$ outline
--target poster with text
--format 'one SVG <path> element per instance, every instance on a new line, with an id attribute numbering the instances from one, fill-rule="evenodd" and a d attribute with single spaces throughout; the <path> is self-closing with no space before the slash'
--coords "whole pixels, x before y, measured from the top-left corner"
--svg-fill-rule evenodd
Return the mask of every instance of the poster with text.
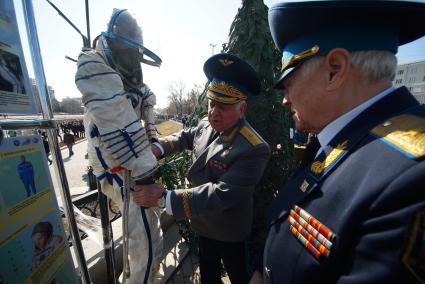
<path id="1" fill-rule="evenodd" d="M 20 38 L 14 6 L 12 0 L 1 0 L 0 3 L 0 113 L 32 114 L 37 112 L 35 101 L 24 58 L 22 46 Z"/>
<path id="2" fill-rule="evenodd" d="M 57 201 L 53 189 L 46 156 L 44 150 L 41 137 L 37 135 L 5 138 L 0 145 L 0 179 L 2 183 L 0 191 L 0 258 L 2 262 L 0 269 L 0 283 L 77 283 L 76 273 L 63 227 Z"/>

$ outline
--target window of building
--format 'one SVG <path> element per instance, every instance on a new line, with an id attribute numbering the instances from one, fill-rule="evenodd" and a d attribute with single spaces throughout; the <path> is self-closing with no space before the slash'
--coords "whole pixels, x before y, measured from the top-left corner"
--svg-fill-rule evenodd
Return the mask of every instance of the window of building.
<path id="1" fill-rule="evenodd" d="M 397 75 L 402 75 L 404 72 L 404 70 L 399 70 L 397 73 Z"/>

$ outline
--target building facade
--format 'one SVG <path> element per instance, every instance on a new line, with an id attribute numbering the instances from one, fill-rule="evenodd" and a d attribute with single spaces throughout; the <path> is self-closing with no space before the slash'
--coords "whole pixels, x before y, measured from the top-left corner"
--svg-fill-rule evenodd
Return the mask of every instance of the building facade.
<path id="1" fill-rule="evenodd" d="M 425 104 L 425 61 L 420 61 L 411 63 L 399 65 L 396 70 L 396 75 L 393 83 L 396 88 L 400 87 L 404 85 L 408 88 L 421 104 Z"/>

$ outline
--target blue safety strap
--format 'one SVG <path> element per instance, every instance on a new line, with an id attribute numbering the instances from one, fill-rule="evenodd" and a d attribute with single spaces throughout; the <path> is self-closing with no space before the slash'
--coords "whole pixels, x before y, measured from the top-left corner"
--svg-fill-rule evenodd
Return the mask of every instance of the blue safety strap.
<path id="1" fill-rule="evenodd" d="M 99 181 L 103 179 L 104 178 L 106 178 L 109 184 L 112 185 L 113 185 L 113 180 L 115 180 L 120 188 L 120 191 L 122 199 L 124 198 L 123 191 L 123 183 L 122 179 L 118 176 L 118 174 L 108 172 L 108 167 L 105 161 L 99 148 L 97 147 L 95 147 L 97 157 L 105 171 L 102 175 L 98 176 L 97 178 Z"/>
<path id="2" fill-rule="evenodd" d="M 139 102 L 139 100 L 135 98 L 135 97 L 131 95 L 127 95 L 127 98 L 131 103 L 134 110 L 137 106 Z"/>
<path id="3" fill-rule="evenodd" d="M 126 141 L 130 149 L 135 157 L 138 158 L 138 156 L 134 148 L 133 147 L 134 143 L 126 129 L 120 129 L 121 133 Z"/>
<path id="4" fill-rule="evenodd" d="M 106 147 L 106 149 L 110 149 L 118 144 L 119 144 L 125 141 L 125 139 L 122 139 Z M 132 137 L 143 130 L 143 128 L 141 128 L 135 132 L 131 133 L 130 136 Z M 133 140 L 134 143 L 142 137 L 145 136 L 145 133 L 141 133 L 143 134 L 137 138 Z M 123 147 L 119 149 L 112 153 L 113 154 L 114 154 L 119 151 L 126 147 L 126 145 L 123 146 Z"/>
<path id="5" fill-rule="evenodd" d="M 148 260 L 143 283 L 146 284 L 147 284 L 149 279 L 149 275 L 151 268 L 153 255 L 152 250 L 152 241 L 150 229 L 148 221 L 146 215 L 145 209 L 142 206 L 140 209 L 146 233 L 148 240 L 148 251 L 149 249 L 148 256 Z"/>
<path id="6" fill-rule="evenodd" d="M 98 126 L 94 125 L 90 132 L 90 137 L 92 138 L 97 137 L 99 136 L 99 132 L 97 127 Z"/>
<path id="7" fill-rule="evenodd" d="M 120 129 L 116 130 L 106 133 L 105 133 L 100 136 L 105 136 L 121 131 L 119 130 Z M 138 119 L 134 120 L 134 121 L 130 123 L 123 127 L 126 128 L 127 128 L 133 124 L 137 122 L 141 122 L 139 121 L 141 120 Z M 106 142 L 119 136 L 120 135 L 118 135 L 113 137 L 106 139 L 108 140 L 103 140 L 103 142 Z"/>

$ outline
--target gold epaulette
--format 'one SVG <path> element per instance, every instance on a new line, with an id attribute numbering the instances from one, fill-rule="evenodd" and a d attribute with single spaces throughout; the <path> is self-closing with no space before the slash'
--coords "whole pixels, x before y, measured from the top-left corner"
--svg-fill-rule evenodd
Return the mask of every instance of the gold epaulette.
<path id="1" fill-rule="evenodd" d="M 418 159 L 425 156 L 425 118 L 419 116 L 404 114 L 392 118 L 380 124 L 371 131 L 374 135 L 378 136 L 385 143 L 391 146 L 395 149 L 409 157 L 414 159 Z"/>
<path id="2" fill-rule="evenodd" d="M 258 145 L 263 143 L 259 136 L 254 131 L 249 128 L 245 126 L 241 128 L 239 132 L 254 146 Z"/>

